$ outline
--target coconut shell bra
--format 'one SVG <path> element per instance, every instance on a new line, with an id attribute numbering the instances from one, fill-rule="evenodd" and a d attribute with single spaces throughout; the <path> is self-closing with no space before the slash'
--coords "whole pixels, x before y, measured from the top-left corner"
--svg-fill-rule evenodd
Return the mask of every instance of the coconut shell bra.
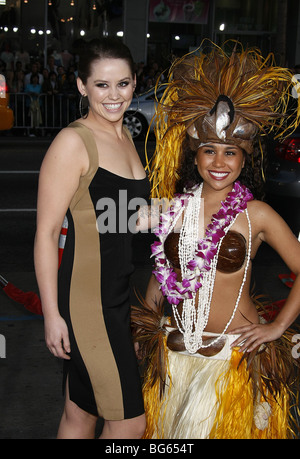
<path id="1" fill-rule="evenodd" d="M 217 267 L 218 271 L 229 274 L 237 271 L 243 266 L 247 251 L 247 244 L 243 235 L 234 231 L 228 231 L 222 242 L 219 252 Z M 171 232 L 167 237 L 164 244 L 165 253 L 169 261 L 175 269 L 180 269 L 179 255 L 178 250 L 180 232 Z"/>

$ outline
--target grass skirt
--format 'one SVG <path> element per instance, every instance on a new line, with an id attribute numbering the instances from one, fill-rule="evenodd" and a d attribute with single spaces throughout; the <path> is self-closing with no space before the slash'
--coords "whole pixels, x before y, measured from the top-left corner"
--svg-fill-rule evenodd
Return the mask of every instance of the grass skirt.
<path id="1" fill-rule="evenodd" d="M 147 428 L 144 438 L 176 439 L 285 439 L 293 436 L 288 424 L 290 404 L 290 395 L 284 387 L 277 399 L 271 398 L 265 399 L 259 392 L 255 395 L 253 383 L 249 376 L 246 359 L 241 363 L 241 355 L 238 350 L 234 349 L 230 360 L 211 359 L 183 355 L 166 349 L 168 369 L 164 395 L 160 400 L 159 393 L 159 379 L 153 385 L 146 376 L 144 386 L 144 398 L 147 417 Z M 149 367 L 148 375 L 152 372 Z"/>
<path id="2" fill-rule="evenodd" d="M 264 345 L 263 349 L 256 350 L 251 353 L 240 353 L 237 348 L 230 349 L 226 356 L 209 358 L 200 355 L 194 356 L 172 351 L 166 346 L 169 320 L 162 315 L 162 310 L 155 311 L 145 304 L 141 307 L 132 307 L 132 322 L 134 339 L 140 344 L 141 353 L 146 357 L 143 390 L 147 425 L 144 438 L 161 439 L 285 439 L 296 438 L 299 433 L 299 427 L 293 418 L 299 416 L 298 394 L 299 390 L 299 363 L 291 355 L 293 330 L 288 331 L 277 341 Z"/>

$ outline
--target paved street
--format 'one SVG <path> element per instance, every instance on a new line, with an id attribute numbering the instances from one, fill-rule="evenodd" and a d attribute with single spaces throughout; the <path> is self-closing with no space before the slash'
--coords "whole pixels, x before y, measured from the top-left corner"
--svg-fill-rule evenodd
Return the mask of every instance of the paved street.
<path id="1" fill-rule="evenodd" d="M 45 347 L 43 332 L 43 322 L 41 318 L 26 311 L 23 306 L 11 300 L 0 289 L 0 333 L 6 340 L 5 358 L 0 358 L 0 439 L 48 439 L 55 438 L 63 404 L 61 392 L 61 362 L 54 358 Z M 35 230 L 37 184 L 39 167 L 51 139 L 29 138 L 14 138 L 0 136 L 0 275 L 25 291 L 37 291 L 33 265 L 33 242 Z M 264 287 L 264 292 L 276 300 L 285 298 L 289 291 L 278 278 L 279 273 L 288 273 L 288 270 L 275 253 L 267 247 L 263 245 L 254 264 L 254 278 L 257 289 Z M 134 243 L 134 260 L 137 268 L 131 283 L 136 286 L 143 292 L 151 271 L 149 256 L 152 236 L 143 234 L 136 236 Z M 139 152 L 143 156 L 143 143 L 137 145 Z"/>

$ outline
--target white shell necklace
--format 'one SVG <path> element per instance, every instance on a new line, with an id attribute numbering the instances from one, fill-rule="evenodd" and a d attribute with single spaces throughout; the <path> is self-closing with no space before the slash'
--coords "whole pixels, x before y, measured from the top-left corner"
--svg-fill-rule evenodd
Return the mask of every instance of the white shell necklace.
<path id="1" fill-rule="evenodd" d="M 218 246 L 218 250 L 211 262 L 211 269 L 203 273 L 202 282 L 202 287 L 196 292 L 192 292 L 191 298 L 184 298 L 181 315 L 176 304 L 172 305 L 174 317 L 179 331 L 183 334 L 186 350 L 193 355 L 200 348 L 206 348 L 213 345 L 225 334 L 235 315 L 247 277 L 251 253 L 251 240 L 252 238 L 251 225 L 247 209 L 244 210 L 247 218 L 249 231 L 248 246 L 245 268 L 243 277 L 234 308 L 231 316 L 220 335 L 207 345 L 203 345 L 203 334 L 208 322 L 216 274 L 219 251 L 223 240 L 226 234 L 235 222 L 238 214 L 234 219 L 225 229 L 225 234 L 220 240 Z M 189 200 L 185 209 L 185 213 L 179 239 L 179 258 L 182 276 L 183 277 L 188 275 L 187 265 L 189 260 L 194 256 L 199 236 L 199 227 L 201 204 L 201 200 L 202 186 L 197 191 Z M 196 298 L 198 294 L 198 300 L 196 305 Z"/>

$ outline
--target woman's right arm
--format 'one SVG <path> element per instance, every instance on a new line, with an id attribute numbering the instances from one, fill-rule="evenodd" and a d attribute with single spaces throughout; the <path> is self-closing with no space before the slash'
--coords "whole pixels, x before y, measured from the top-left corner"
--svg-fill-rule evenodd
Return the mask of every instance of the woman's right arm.
<path id="1" fill-rule="evenodd" d="M 67 353 L 70 352 L 70 346 L 67 327 L 65 322 L 59 313 L 57 299 L 58 250 L 58 242 L 63 220 L 72 198 L 78 187 L 80 177 L 83 171 L 86 159 L 82 152 L 83 146 L 79 137 L 69 129 L 64 129 L 55 139 L 47 152 L 42 164 L 40 172 L 37 208 L 37 225 L 34 248 L 34 255 L 35 269 L 43 311 L 45 328 L 45 338 L 47 346 L 52 353 L 57 357 L 68 359 Z"/>
<path id="2" fill-rule="evenodd" d="M 164 299 L 164 297 L 159 287 L 159 284 L 154 275 L 155 274 L 152 274 L 149 281 L 146 292 L 145 299 L 146 303 L 153 309 L 156 310 L 158 304 L 159 305 Z"/>

